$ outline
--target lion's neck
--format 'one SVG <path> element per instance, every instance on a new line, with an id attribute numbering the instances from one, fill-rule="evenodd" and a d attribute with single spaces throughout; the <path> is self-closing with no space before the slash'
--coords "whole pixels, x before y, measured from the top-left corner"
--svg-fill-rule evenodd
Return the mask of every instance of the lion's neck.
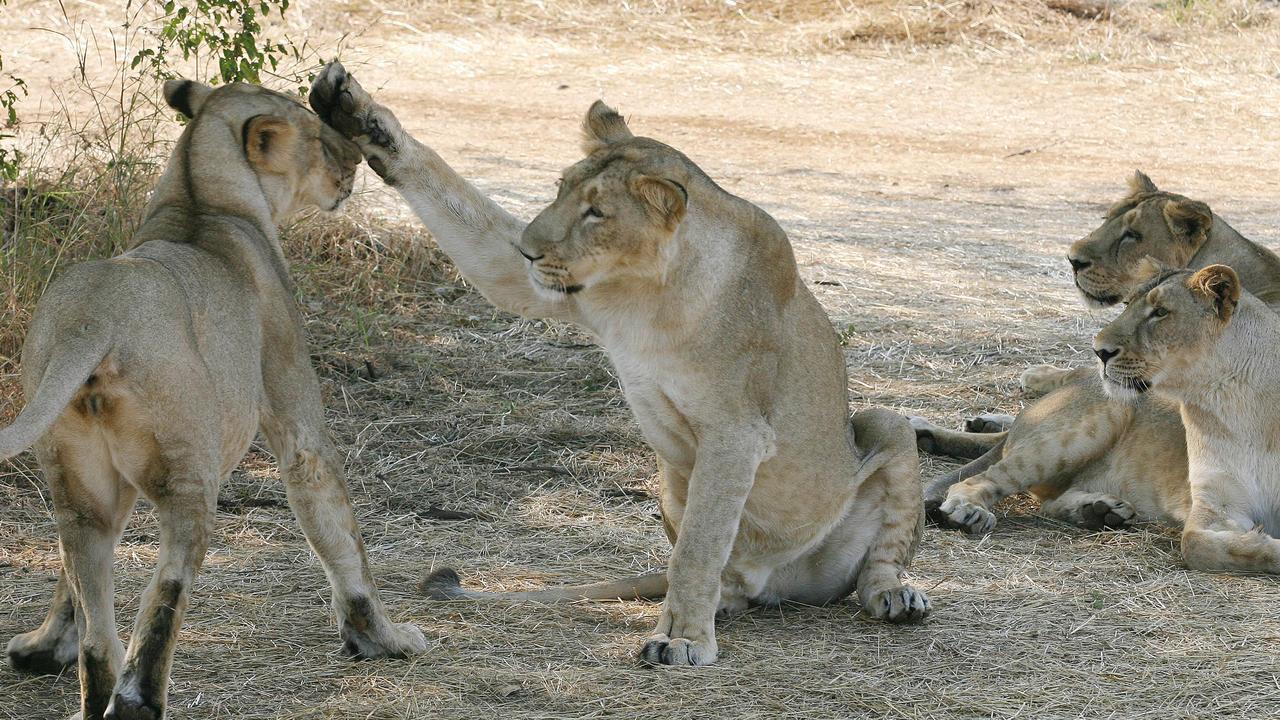
<path id="1" fill-rule="evenodd" d="M 1215 214 L 1208 238 L 1187 265 L 1189 269 L 1196 270 L 1214 264 L 1223 264 L 1232 267 L 1238 274 L 1245 289 L 1266 304 L 1274 308 L 1280 305 L 1280 258 L 1276 254 L 1241 235 Z"/>
<path id="2" fill-rule="evenodd" d="M 1273 350 L 1280 345 L 1280 316 L 1252 295 L 1243 294 L 1230 323 L 1214 343 L 1213 347 L 1167 381 L 1156 386 L 1183 404 L 1235 424 L 1237 419 L 1273 414 L 1280 401 L 1280 361 Z"/>
<path id="3" fill-rule="evenodd" d="M 133 247 L 152 241 L 192 244 L 232 265 L 241 274 L 248 268 L 269 268 L 266 276 L 287 285 L 289 281 L 271 205 L 235 140 L 225 137 L 229 131 L 217 118 L 201 119 L 192 123 L 182 135 L 144 215 L 142 224 L 133 239 Z"/>

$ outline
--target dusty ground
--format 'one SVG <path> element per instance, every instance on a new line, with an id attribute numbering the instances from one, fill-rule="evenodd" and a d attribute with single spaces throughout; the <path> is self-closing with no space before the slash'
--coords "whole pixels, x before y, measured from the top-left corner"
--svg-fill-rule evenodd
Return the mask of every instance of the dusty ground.
<path id="1" fill-rule="evenodd" d="M 427 603 L 412 588 L 423 570 L 449 563 L 486 588 L 513 588 L 661 567 L 667 552 L 651 492 L 654 467 L 604 356 L 575 330 L 496 314 L 430 253 L 384 295 L 355 303 L 327 291 L 323 265 L 335 257 L 292 253 L 331 413 L 377 574 L 395 615 L 421 624 L 434 647 L 412 662 L 351 663 L 339 655 L 322 573 L 297 530 L 268 457 L 256 451 L 223 492 L 218 532 L 182 633 L 171 692 L 173 718 L 997 717 L 1178 718 L 1272 716 L 1280 712 L 1280 588 L 1272 578 L 1199 575 L 1179 567 L 1175 532 L 1160 527 L 1097 535 L 1036 516 L 1027 504 L 1013 504 L 993 535 L 981 539 L 929 530 L 911 574 L 934 598 L 936 612 L 923 627 L 893 628 L 865 620 L 854 605 L 755 611 L 720 624 L 721 664 L 694 671 L 641 669 L 631 654 L 657 616 L 657 604 L 635 602 L 551 608 Z M 879 404 L 950 423 L 978 410 L 1020 408 L 1015 375 L 1031 361 L 1085 361 L 1090 334 L 1111 315 L 1084 312 L 1070 290 L 1063 254 L 1069 242 L 1092 229 L 1135 166 L 1169 188 L 1204 200 L 1247 236 L 1280 246 L 1280 147 L 1275 132 L 1280 96 L 1272 29 L 1170 44 L 1114 61 L 1062 47 L 860 48 L 803 53 L 608 37 L 608 27 L 566 34 L 497 23 L 422 22 L 422 8 L 398 6 L 384 14 L 362 6 L 350 22 L 331 8 L 304 18 L 318 38 L 354 29 L 342 54 L 350 69 L 421 138 L 515 213 L 529 218 L 552 197 L 556 172 L 577 159 L 577 121 L 592 99 L 601 96 L 630 116 L 633 129 L 679 146 L 723 185 L 772 212 L 790 234 L 804 273 L 846 339 L 853 405 Z M 41 477 L 26 455 L 0 471 L 0 638 L 38 624 L 57 571 L 56 538 Z M 432 243 L 370 173 L 356 209 L 365 262 Z M 66 717 L 76 701 L 74 678 L 27 678 L 0 669 L 0 718 Z M 60 73 L 48 35 L 30 31 L 53 13 L 48 4 L 13 2 L 1 25 L 9 65 L 30 57 L 29 78 Z M 155 555 L 155 521 L 144 509 L 118 550 L 120 617 L 125 632 Z M 439 521 L 440 509 L 475 514 L 473 520 Z M 926 476 L 946 467 L 926 458 Z"/>

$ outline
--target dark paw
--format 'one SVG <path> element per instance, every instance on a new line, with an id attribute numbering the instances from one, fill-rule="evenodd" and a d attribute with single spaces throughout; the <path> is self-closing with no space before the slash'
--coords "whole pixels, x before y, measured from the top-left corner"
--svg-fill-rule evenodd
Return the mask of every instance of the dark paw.
<path id="1" fill-rule="evenodd" d="M 8 659 L 11 666 L 17 672 L 36 675 L 59 675 L 76 665 L 77 657 L 73 654 L 68 657 L 61 655 L 54 650 L 19 651 L 9 650 Z"/>
<path id="2" fill-rule="evenodd" d="M 1103 498 L 1080 506 L 1081 524 L 1086 528 L 1095 530 L 1112 529 L 1124 529 L 1130 526 L 1136 515 L 1136 511 L 1128 502 L 1115 498 Z"/>
<path id="3" fill-rule="evenodd" d="M 964 428 L 966 432 L 985 434 L 1003 432 L 1009 429 L 1012 419 L 1007 416 L 986 413 L 970 418 L 965 421 Z"/>
<path id="4" fill-rule="evenodd" d="M 164 709 L 162 705 L 155 705 L 137 697 L 129 697 L 119 694 L 115 694 L 109 706 L 105 715 L 106 720 L 160 720 L 164 714 Z"/>
<path id="5" fill-rule="evenodd" d="M 683 638 L 670 638 L 663 636 L 654 636 L 646 641 L 642 647 L 639 654 L 641 661 L 648 665 L 691 666 L 709 665 L 715 662 L 717 654 L 714 644 L 693 641 Z"/>

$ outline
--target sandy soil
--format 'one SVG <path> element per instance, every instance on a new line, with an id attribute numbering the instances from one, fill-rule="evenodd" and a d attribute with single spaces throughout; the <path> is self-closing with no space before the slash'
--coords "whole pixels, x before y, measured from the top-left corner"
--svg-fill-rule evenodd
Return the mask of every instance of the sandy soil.
<path id="1" fill-rule="evenodd" d="M 400 296 L 366 307 L 340 306 L 303 281 L 303 300 L 375 568 L 394 613 L 422 625 L 434 647 L 415 661 L 352 664 L 340 657 L 321 571 L 297 531 L 266 455 L 256 451 L 222 494 L 220 529 L 183 631 L 170 692 L 173 718 L 658 717 L 1264 717 L 1280 709 L 1279 588 L 1272 578 L 1208 576 L 1183 571 L 1170 529 L 1092 534 L 1039 517 L 1025 504 L 1013 504 L 993 535 L 978 539 L 929 530 L 912 575 L 935 599 L 936 614 L 921 628 L 887 628 L 860 617 L 856 605 L 756 611 L 721 624 L 721 665 L 692 672 L 640 669 L 630 655 L 657 615 L 656 603 L 616 603 L 554 608 L 431 604 L 414 596 L 417 575 L 437 564 L 457 565 L 481 586 L 513 588 L 662 566 L 667 551 L 650 491 L 654 466 L 602 354 L 572 329 L 497 315 L 442 267 L 415 277 Z M 577 159 L 577 121 L 598 96 L 627 113 L 633 129 L 680 147 L 726 188 L 770 210 L 790 234 L 804 273 L 847 341 L 852 403 L 884 405 L 952 424 L 973 411 L 1020 408 L 1015 375 L 1031 361 L 1085 362 L 1090 335 L 1110 314 L 1084 312 L 1071 291 L 1063 255 L 1069 242 L 1091 230 L 1136 167 L 1164 186 L 1206 201 L 1245 235 L 1280 247 L 1280 147 L 1276 129 L 1280 84 L 1263 47 L 1258 62 L 1087 63 L 1040 51 L 979 54 L 950 48 L 793 55 L 612 42 L 583 43 L 523 31 L 436 32 L 395 15 L 347 41 L 343 61 L 412 131 L 514 212 L 529 218 L 552 197 L 557 172 Z M 1 467 L 0 532 L 0 638 L 38 625 L 58 564 L 47 494 L 28 456 Z M 52 16 L 48 4 L 14 2 L 0 24 L 7 60 L 35 86 L 66 71 L 65 54 L 47 34 L 26 29 Z M 0 669 L 0 718 L 66 717 L 75 703 L 75 679 L 28 678 Z M 119 549 L 120 616 L 125 632 L 155 554 L 155 519 L 144 510 Z M 368 172 L 357 210 L 381 221 L 374 235 L 410 234 L 431 243 Z M 334 11 L 308 19 L 315 38 L 331 38 L 344 28 Z M 375 380 L 353 370 L 347 359 L 368 357 L 382 365 Z M 440 506 L 478 515 L 459 523 L 431 519 Z M 925 458 L 926 476 L 946 466 Z"/>

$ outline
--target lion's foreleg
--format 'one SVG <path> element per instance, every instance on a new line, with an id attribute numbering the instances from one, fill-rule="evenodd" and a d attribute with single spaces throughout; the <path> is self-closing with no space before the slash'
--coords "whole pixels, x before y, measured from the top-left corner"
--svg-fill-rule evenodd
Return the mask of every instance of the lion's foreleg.
<path id="1" fill-rule="evenodd" d="M 37 629 L 13 637 L 7 645 L 6 652 L 11 665 L 16 671 L 42 675 L 56 675 L 76 662 L 78 654 L 78 635 L 75 618 L 74 601 L 69 581 L 64 567 L 56 585 L 49 610 L 44 621 Z"/>
<path id="2" fill-rule="evenodd" d="M 721 597 L 721 576 L 733 548 L 744 506 L 753 486 L 757 469 L 772 448 L 772 431 L 762 422 L 720 426 L 714 436 L 700 438 L 685 505 L 668 571 L 669 587 L 657 626 L 641 648 L 641 658 L 653 664 L 684 665 L 704 665 L 713 663 L 718 655 L 713 623 Z"/>
<path id="3" fill-rule="evenodd" d="M 310 103 L 323 120 L 358 143 L 371 167 L 407 201 L 462 273 L 490 302 L 503 309 L 523 316 L 573 319 L 573 303 L 539 297 L 528 277 L 528 264 L 515 247 L 526 224 L 512 216 L 455 172 L 438 154 L 405 131 L 393 113 L 376 102 L 339 63 L 332 63 L 322 71 L 311 88 Z"/>
<path id="4" fill-rule="evenodd" d="M 270 407 L 263 417 L 262 427 L 279 465 L 289 502 L 308 541 L 321 562 L 334 593 L 334 605 L 345 650 L 356 658 L 403 657 L 423 651 L 427 645 L 421 631 L 410 623 L 392 623 L 387 616 L 368 565 L 366 553 L 349 498 L 342 466 L 324 425 L 318 385 L 309 365 L 283 362 L 274 367 L 267 383 Z"/>

